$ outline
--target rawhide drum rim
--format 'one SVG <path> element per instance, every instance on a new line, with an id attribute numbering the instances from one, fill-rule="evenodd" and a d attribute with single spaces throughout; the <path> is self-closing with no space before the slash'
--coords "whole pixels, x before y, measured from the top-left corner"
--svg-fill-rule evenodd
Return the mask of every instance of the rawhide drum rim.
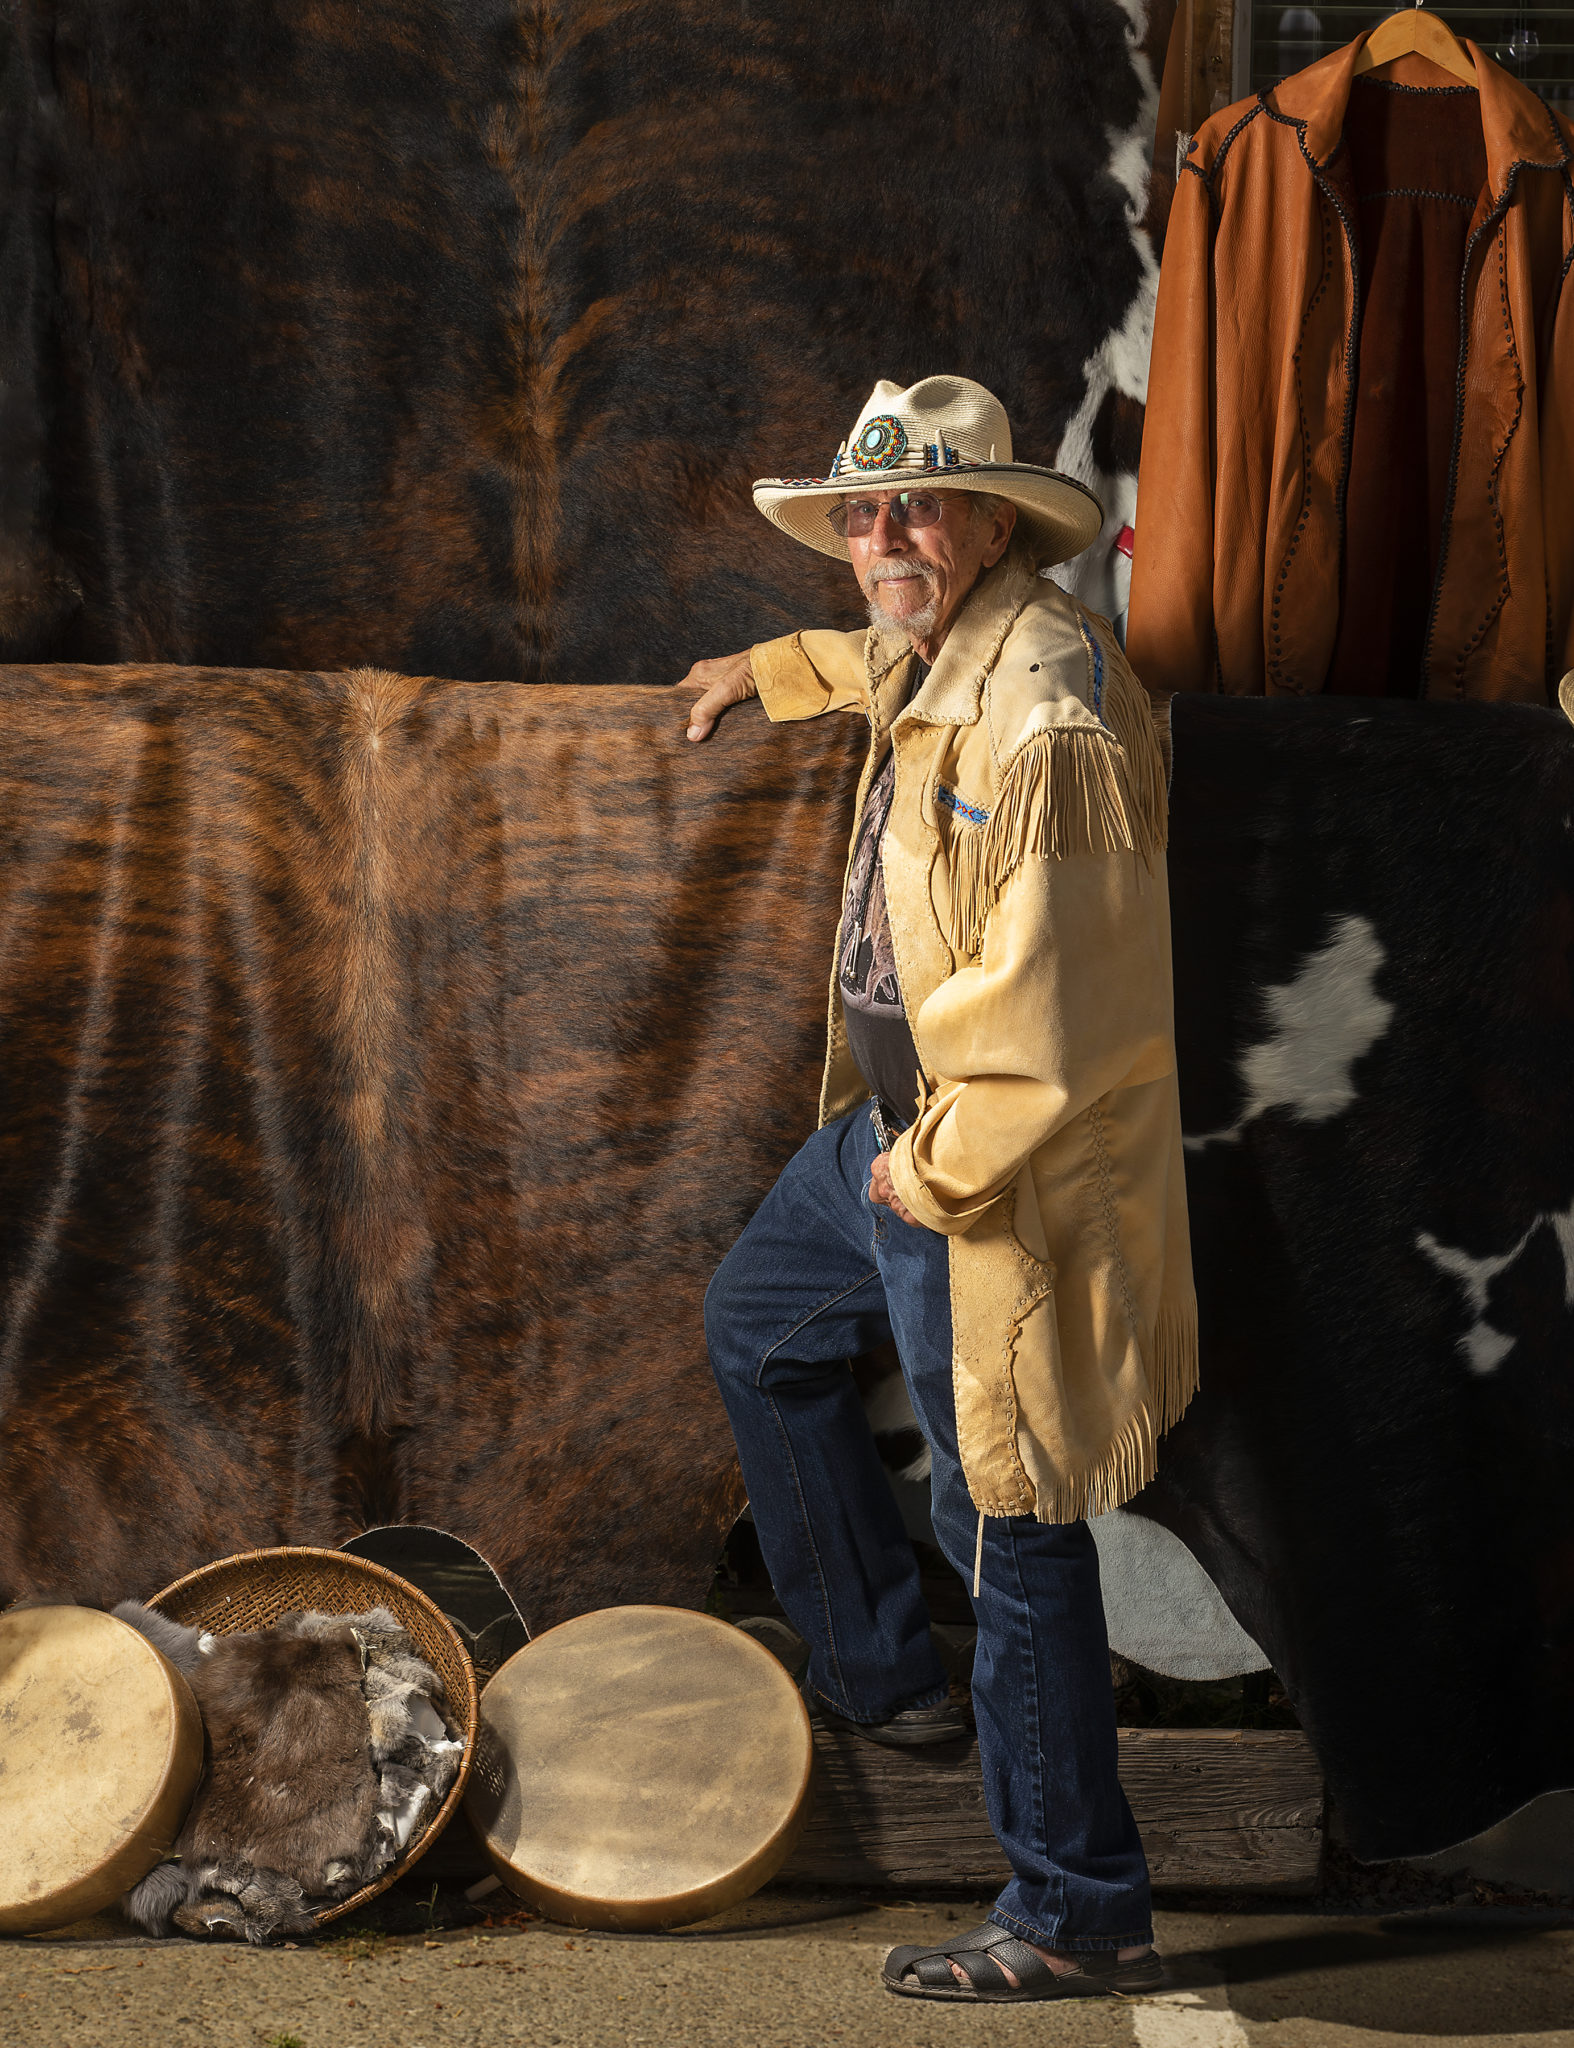
<path id="1" fill-rule="evenodd" d="M 64 1927 L 107 1909 L 160 1862 L 182 1827 L 203 1769 L 203 1727 L 196 1701 L 183 1678 L 139 1631 L 99 1610 L 71 1606 L 20 1608 L 0 1615 L 0 1934 L 23 1935 Z"/>
<path id="2" fill-rule="evenodd" d="M 772 1877 L 787 1857 L 802 1825 L 810 1787 L 813 1739 L 804 1703 L 780 1662 L 749 1635 L 703 1613 L 654 1606 L 633 1606 L 592 1612 L 556 1626 L 519 1651 L 492 1678 L 482 1696 L 480 1742 L 466 1807 L 498 1874 L 509 1889 L 555 1921 L 605 1930 L 657 1929 L 695 1921 L 742 1901 Z"/>
<path id="3" fill-rule="evenodd" d="M 148 1603 L 175 1621 L 220 1635 L 272 1627 L 285 1613 L 308 1608 L 332 1615 L 363 1612 L 380 1605 L 392 1612 L 409 1634 L 419 1655 L 434 1669 L 444 1684 L 447 1710 L 465 1744 L 454 1783 L 427 1828 L 377 1881 L 316 1913 L 320 1925 L 358 1909 L 405 1874 L 437 1839 L 461 1803 L 476 1751 L 478 1704 L 474 1668 L 457 1632 L 433 1601 L 408 1581 L 384 1567 L 334 1550 L 301 1546 L 274 1548 L 236 1555 L 196 1570 L 164 1589 Z"/>

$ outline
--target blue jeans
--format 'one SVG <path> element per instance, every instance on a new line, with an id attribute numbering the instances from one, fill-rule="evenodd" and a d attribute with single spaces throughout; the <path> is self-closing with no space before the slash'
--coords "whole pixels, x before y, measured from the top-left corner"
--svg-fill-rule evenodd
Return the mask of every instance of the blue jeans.
<path id="1" fill-rule="evenodd" d="M 944 1236 L 904 1223 L 866 1197 L 871 1163 L 880 1148 L 867 1108 L 822 1129 L 793 1158 L 716 1273 L 705 1301 L 710 1358 L 733 1428 L 756 1528 L 779 1600 L 810 1649 L 809 1684 L 836 1713 L 867 1723 L 946 1697 L 946 1676 L 932 1645 L 915 1560 L 849 1369 L 849 1358 L 894 1338 L 918 1421 L 932 1453 L 932 1515 L 937 1542 L 971 1588 L 977 1520 L 959 1464 L 953 1396 L 948 1251 Z M 1146 1858 L 1118 1777 L 1112 1692 L 1096 1550 L 1085 1522 L 1057 1526 L 1015 1516 L 985 1520 L 973 1693 L 989 1818 L 1014 1873 L 990 1917 L 1020 1936 L 1057 1949 L 1107 1950 L 1151 1940 Z"/>

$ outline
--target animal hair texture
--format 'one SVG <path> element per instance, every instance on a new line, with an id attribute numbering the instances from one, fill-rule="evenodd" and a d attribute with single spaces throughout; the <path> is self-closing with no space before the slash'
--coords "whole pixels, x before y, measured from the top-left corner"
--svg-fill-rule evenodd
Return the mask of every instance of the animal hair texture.
<path id="1" fill-rule="evenodd" d="M 146 1636 L 184 1677 L 192 1679 L 203 1663 L 202 1632 L 175 1622 L 160 1612 L 135 1601 L 123 1601 L 112 1609 L 113 1616 L 133 1627 Z"/>
<path id="2" fill-rule="evenodd" d="M 0 1029 L 8 1064 L 0 1099 L 0 1601 L 45 1591 L 103 1605 L 165 1585 L 211 1559 L 275 1543 L 335 1546 L 353 1529 L 422 1522 L 482 1549 L 532 1630 L 618 1602 L 702 1605 L 743 1490 L 703 1341 L 703 1293 L 719 1261 L 814 1122 L 825 1033 L 826 978 L 867 727 L 852 713 L 781 728 L 744 706 L 702 748 L 688 745 L 668 691 L 474 685 L 370 673 L 336 676 L 75 667 L 0 672 Z"/>
<path id="3" fill-rule="evenodd" d="M 124 1909 L 134 1924 L 158 1936 L 171 1930 L 239 1937 L 257 1944 L 313 1931 L 316 1911 L 382 1876 L 436 1812 L 454 1776 L 462 1747 L 442 1715 L 442 1681 L 413 1651 L 408 1635 L 386 1608 L 350 1616 L 292 1612 L 271 1629 L 214 1638 L 180 1627 L 153 1611 L 126 1601 L 115 1612 L 141 1630 L 185 1672 L 202 1712 L 208 1758 L 199 1791 L 169 1859 L 126 1895 Z"/>
<path id="4" fill-rule="evenodd" d="M 843 566 L 785 539 L 752 509 L 752 477 L 823 474 L 873 382 L 957 370 L 1000 393 L 1021 459 L 1075 469 L 1104 499 L 1114 530 L 1131 515 L 1156 269 L 1142 217 L 1170 0 L 904 1 L 890 14 L 805 0 L 651 7 L 638 0 L 363 0 L 353 12 L 264 1 L 232 8 L 133 0 L 12 0 L 0 49 L 0 158 L 8 169 L 0 290 L 0 656 L 7 660 L 162 661 L 325 670 L 367 661 L 413 674 L 582 685 L 668 682 L 694 660 L 812 624 L 855 624 L 862 609 Z"/>

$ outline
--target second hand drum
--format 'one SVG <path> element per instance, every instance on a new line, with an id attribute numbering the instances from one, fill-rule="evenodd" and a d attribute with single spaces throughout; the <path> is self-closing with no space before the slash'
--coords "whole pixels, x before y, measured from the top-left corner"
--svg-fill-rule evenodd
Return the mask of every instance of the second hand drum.
<path id="1" fill-rule="evenodd" d="M 650 1606 L 605 1609 L 560 1624 L 520 1650 L 496 1673 L 481 1698 L 481 1739 L 466 1804 L 499 1876 L 511 1891 L 553 1919 L 585 1928 L 632 1930 L 670 1927 L 707 1917 L 749 1896 L 777 1872 L 795 1842 L 807 1805 L 813 1751 L 808 1717 L 795 1685 L 774 1656 L 746 1634 L 704 1613 Z"/>

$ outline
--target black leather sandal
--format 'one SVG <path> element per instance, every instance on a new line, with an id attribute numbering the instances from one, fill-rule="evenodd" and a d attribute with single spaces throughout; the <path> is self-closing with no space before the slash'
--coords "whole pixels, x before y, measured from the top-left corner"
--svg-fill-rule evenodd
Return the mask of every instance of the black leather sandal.
<path id="1" fill-rule="evenodd" d="M 1153 1949 L 1123 1964 L 1109 1951 L 1084 1953 L 1069 1972 L 1055 1972 L 1032 1947 L 993 1922 L 985 1924 L 938 1947 L 902 1946 L 891 1950 L 882 1969 L 882 1982 L 894 1994 L 953 2002 L 982 2003 L 1039 2002 L 1057 1998 L 1138 1994 L 1163 1988 L 1162 1963 Z M 951 1967 L 955 1960 L 969 1981 L 959 1984 Z M 1002 1964 L 1018 1979 L 1015 1986 L 1006 1977 Z"/>

